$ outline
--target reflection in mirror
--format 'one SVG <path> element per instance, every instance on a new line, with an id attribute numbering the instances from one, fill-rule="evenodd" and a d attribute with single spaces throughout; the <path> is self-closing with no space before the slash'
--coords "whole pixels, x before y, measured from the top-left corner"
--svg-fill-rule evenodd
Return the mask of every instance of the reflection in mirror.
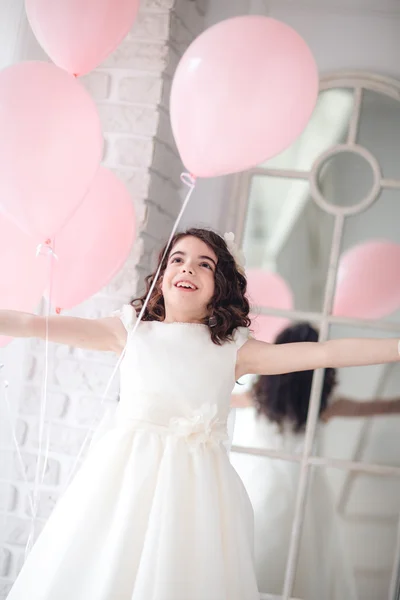
<path id="1" fill-rule="evenodd" d="M 291 148 L 244 176 L 242 218 L 237 224 L 248 267 L 277 272 L 293 291 L 295 314 L 286 314 L 287 318 L 301 318 L 301 312 L 321 313 L 333 236 L 334 215 L 326 213 L 352 207 L 366 198 L 375 202 L 361 212 L 346 217 L 340 247 L 341 254 L 368 240 L 390 241 L 400 245 L 400 163 L 398 159 L 400 147 L 400 83 L 365 74 L 351 78 L 344 74 L 325 81 L 315 112 L 307 128 Z M 307 600 L 399 600 L 395 593 L 396 573 L 400 573 L 400 541 L 397 530 L 400 502 L 400 427 L 400 364 L 326 371 L 310 465 L 311 475 L 305 504 L 304 525 L 292 596 Z M 261 591 L 281 595 L 296 500 L 312 376 L 312 372 L 275 378 L 249 377 L 235 388 L 236 423 L 234 431 L 232 461 L 249 492 L 255 512 L 256 558 Z M 398 311 L 385 317 L 387 326 L 371 323 L 369 328 L 356 328 L 357 323 L 331 326 L 329 338 L 398 336 L 400 305 Z M 310 194 L 310 171 L 312 184 L 317 180 L 320 191 L 330 207 Z M 313 167 L 338 146 L 341 153 L 328 157 L 315 178 Z M 265 455 L 245 454 L 234 451 L 236 446 L 249 447 Z M 319 315 L 305 315 L 305 319 L 316 319 L 318 328 Z M 333 468 L 340 460 L 343 469 Z M 369 475 L 372 469 L 381 476 Z M 313 466 L 318 462 L 329 466 Z"/>
<path id="2" fill-rule="evenodd" d="M 354 483 L 344 511 L 340 506 L 341 483 L 345 472 L 337 469 L 321 467 L 310 467 L 310 477 L 300 545 L 300 550 L 292 596 L 303 600 L 386 600 L 389 596 L 393 564 L 395 555 L 400 497 L 400 478 L 354 473 Z M 258 584 L 261 591 L 279 596 L 282 593 L 289 550 L 300 468 L 298 463 L 272 458 L 235 453 L 230 460 L 242 479 L 254 509 L 255 539 L 255 561 Z"/>
<path id="3" fill-rule="evenodd" d="M 257 175 L 252 178 L 242 245 L 246 260 L 246 268 L 260 268 L 279 273 L 291 288 L 296 308 L 306 310 L 320 310 L 322 306 L 323 292 L 325 284 L 333 226 L 333 216 L 323 212 L 311 199 L 309 183 L 301 180 Z"/>
<path id="4" fill-rule="evenodd" d="M 345 460 L 400 466 L 400 364 L 395 364 L 325 370 L 322 390 L 319 401 L 319 418 L 313 452 L 316 455 Z M 232 398 L 232 405 L 237 409 L 235 429 L 233 445 L 283 452 L 289 454 L 301 454 L 304 448 L 304 437 L 313 375 L 312 371 L 278 375 L 248 376 L 236 384 Z M 275 343 L 280 344 L 302 342 L 316 342 L 318 338 L 318 328 L 311 324 L 303 322 L 289 324 L 276 338 Z M 330 335 L 331 339 L 342 337 L 388 337 L 387 332 L 373 332 L 345 327 L 334 327 Z"/>
<path id="5" fill-rule="evenodd" d="M 345 151 L 331 156 L 322 166 L 318 175 L 318 186 L 325 199 L 328 203 L 345 207 L 349 207 L 359 203 L 368 195 L 373 185 L 374 179 L 372 170 L 368 162 L 361 156 L 352 152 Z"/>
<path id="6" fill-rule="evenodd" d="M 273 450 L 290 454 L 301 454 L 304 447 L 304 436 L 313 372 L 304 372 L 279 375 L 245 376 L 235 387 L 231 404 L 237 408 L 235 429 L 233 441 L 234 445 Z M 318 338 L 318 330 L 312 325 L 308 323 L 289 323 L 278 335 L 274 341 L 279 344 L 302 342 L 316 342 Z M 333 370 L 327 370 L 325 377 L 325 382 L 321 404 L 321 410 L 326 409 L 335 383 Z"/>
<path id="7" fill-rule="evenodd" d="M 256 558 L 260 589 L 272 593 L 278 593 L 284 577 L 284 559 L 287 555 L 295 504 L 299 473 L 298 460 L 304 449 L 305 433 L 313 371 L 281 375 L 242 378 L 235 388 L 232 403 L 236 408 L 236 420 L 233 441 L 234 446 L 248 447 L 267 451 L 273 458 L 262 457 L 250 454 L 232 453 L 231 461 L 243 481 L 251 499 L 255 514 Z M 400 398 L 399 389 L 400 367 L 397 363 L 392 365 L 336 370 L 326 368 L 320 400 L 320 412 L 312 454 L 356 462 L 382 463 L 400 467 Z M 298 598 L 336 600 L 343 598 L 354 600 L 383 598 L 388 596 L 366 596 L 356 591 L 355 573 L 350 567 L 353 559 L 346 556 L 346 546 L 339 532 L 341 524 L 358 503 L 352 499 L 360 475 L 352 471 L 330 469 L 329 483 L 324 470 L 316 468 L 311 477 L 311 491 L 307 499 L 305 522 L 293 596 Z M 276 343 L 315 342 L 318 338 L 318 329 L 309 323 L 292 323 L 276 338 Z M 369 332 L 335 327 L 335 337 L 385 337 L 385 332 Z M 394 479 L 392 511 L 386 507 L 381 518 L 397 518 L 400 501 L 400 480 Z M 386 579 L 378 585 L 389 587 L 390 573 L 386 567 Z M 277 458 L 283 454 L 288 458 L 287 462 Z M 375 487 L 379 480 L 372 478 Z M 368 491 L 373 498 L 374 488 Z"/>
<path id="8" fill-rule="evenodd" d="M 292 595 L 297 598 L 307 600 L 375 600 L 388 598 L 391 574 L 396 547 L 397 510 L 400 499 L 400 479 L 355 474 L 356 481 L 350 503 L 355 512 L 349 517 L 337 509 L 338 494 L 337 482 L 342 472 L 329 468 L 311 467 L 310 478 L 294 587 Z M 241 477 L 252 502 L 255 522 L 255 562 L 259 589 L 266 593 L 280 595 L 283 589 L 296 497 L 300 468 L 298 463 L 265 457 L 236 454 L 232 457 L 233 465 Z"/>
<path id="9" fill-rule="evenodd" d="M 344 142 L 347 137 L 354 103 L 354 93 L 353 89 L 338 88 L 321 91 L 319 95 L 316 107 L 306 129 L 288 149 L 264 163 L 262 167 L 270 169 L 287 169 L 301 171 L 309 171 L 319 155 L 335 145 Z"/>
<path id="10" fill-rule="evenodd" d="M 345 220 L 341 249 L 342 254 L 354 247 L 372 240 L 391 242 L 398 244 L 400 243 L 400 231 L 398 225 L 400 221 L 400 189 L 384 189 L 376 202 L 363 212 Z M 400 322 L 400 309 L 382 318 L 388 321 L 396 322 Z M 399 270 L 397 279 L 400 286 L 400 272 Z M 396 270 L 396 265 L 394 265 L 394 273 Z M 393 278 L 393 284 L 397 283 Z M 373 282 L 371 278 L 371 284 L 373 287 Z"/>
<path id="11" fill-rule="evenodd" d="M 286 461 L 249 454 L 231 453 L 231 462 L 241 478 L 249 494 L 255 514 L 255 555 L 259 590 L 280 595 L 283 589 L 287 557 L 289 549 L 299 476 L 299 464 L 295 461 Z M 238 383 L 232 402 L 237 408 L 236 420 L 233 442 L 234 446 L 246 446 L 299 457 L 304 449 L 305 427 L 313 373 L 303 372 L 281 375 L 248 377 Z M 337 600 L 341 599 L 356 600 L 352 576 L 344 577 L 344 568 L 340 562 L 346 560 L 337 533 L 336 512 L 325 477 L 317 481 L 311 503 L 307 503 L 307 534 L 303 537 L 295 587 L 293 591 L 293 597 L 311 600 Z M 297 342 L 317 342 L 319 332 L 309 323 L 291 323 L 277 336 L 276 343 L 281 344 Z M 335 372 L 331 369 L 326 371 L 321 401 L 322 415 L 327 408 L 335 383 Z M 328 557 L 322 553 L 328 533 L 322 526 L 325 520 L 335 534 L 327 545 L 339 563 L 334 567 Z M 327 595 L 327 590 L 340 572 L 341 577 L 337 584 L 337 595 Z"/>
<path id="12" fill-rule="evenodd" d="M 255 561 L 258 586 L 259 590 L 264 593 L 274 594 L 280 598 L 282 594 L 290 539 L 299 470 L 299 465 L 295 463 L 266 457 L 234 454 L 231 459 L 234 467 L 242 479 L 253 506 L 254 512 L 255 538 Z M 322 600 L 325 596 L 315 597 L 300 595 L 299 590 L 295 589 L 291 596 L 304 600 Z M 313 579 L 317 564 L 310 569 L 308 564 L 308 573 L 306 566 L 305 576 Z"/>
<path id="13" fill-rule="evenodd" d="M 362 91 L 359 122 L 354 114 L 355 104 L 353 91 L 345 88 L 323 90 L 320 94 L 318 105 L 308 127 L 292 147 L 248 175 L 249 182 L 246 200 L 246 215 L 239 227 L 248 267 L 277 271 L 293 289 L 296 309 L 311 311 L 321 310 L 329 254 L 332 238 L 333 218 L 317 207 L 311 199 L 307 173 L 321 154 L 339 144 L 346 144 L 351 127 L 355 127 L 355 141 L 365 146 L 379 162 L 383 175 L 398 178 L 391 182 L 392 188 L 383 189 L 378 200 L 364 212 L 346 220 L 342 248 L 343 252 L 363 237 L 383 238 L 398 242 L 400 237 L 393 213 L 399 213 L 400 168 L 396 159 L 400 135 L 400 121 L 395 117 L 400 111 L 400 103 L 384 94 L 366 89 Z M 364 157 L 353 152 L 350 143 L 349 150 L 329 158 L 322 167 L 317 178 L 320 190 L 328 203 L 342 207 L 350 207 L 364 199 L 372 189 L 373 177 L 371 166 Z M 377 129 L 377 123 L 383 126 Z"/>
<path id="14" fill-rule="evenodd" d="M 353 461 L 395 466 L 400 466 L 400 363 L 348 368 L 337 370 L 337 384 L 333 390 L 329 421 L 323 428 L 321 444 L 318 449 L 319 454 L 323 456 Z M 343 337 L 393 337 L 393 334 L 382 331 L 373 331 L 353 327 L 331 326 L 330 338 L 335 339 Z"/>
<path id="15" fill-rule="evenodd" d="M 400 233 L 398 225 L 400 218 L 400 190 L 394 190 L 384 189 L 377 201 L 366 210 L 356 216 L 346 219 L 344 229 L 341 248 L 342 252 L 359 243 L 372 239 L 391 241 L 396 243 L 400 243 Z"/>
<path id="16" fill-rule="evenodd" d="M 384 178 L 400 179 L 400 163 L 398 159 L 400 152 L 400 104 L 399 100 L 377 92 L 368 89 L 363 91 L 361 106 L 357 143 L 363 146 L 373 154 L 380 164 Z"/>
<path id="17" fill-rule="evenodd" d="M 400 502 L 400 477 L 374 476 L 355 472 L 352 492 L 347 505 L 348 513 L 344 513 L 338 506 L 340 499 L 340 482 L 343 477 L 343 472 L 333 468 L 319 467 L 311 467 L 310 480 L 303 526 L 299 560 L 295 581 L 295 589 L 302 591 L 306 583 L 302 566 L 305 561 L 316 560 L 318 564 L 322 563 L 321 578 L 318 577 L 318 570 L 314 571 L 314 588 L 303 598 L 323 598 L 327 600 L 339 600 L 343 598 L 351 600 L 392 600 L 390 592 L 393 563 L 396 552 L 398 521 L 398 509 Z M 322 582 L 322 573 L 326 579 Z M 328 573 L 325 565 L 329 565 Z"/>

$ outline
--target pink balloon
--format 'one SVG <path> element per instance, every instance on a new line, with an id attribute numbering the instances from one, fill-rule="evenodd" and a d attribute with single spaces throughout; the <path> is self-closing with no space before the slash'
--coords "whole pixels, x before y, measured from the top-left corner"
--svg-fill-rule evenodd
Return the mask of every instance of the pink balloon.
<path id="1" fill-rule="evenodd" d="M 290 27 L 276 20 L 261 16 L 242 16 L 223 21 L 202 33 L 189 47 L 179 63 L 173 82 L 170 101 L 172 128 L 181 157 L 188 170 L 194 175 L 200 177 L 210 177 L 242 171 L 255 166 L 284 150 L 294 141 L 307 125 L 316 103 L 318 92 L 318 74 L 315 62 L 310 50 L 302 38 Z"/>
<path id="2" fill-rule="evenodd" d="M 43 255 L 36 258 L 36 246 L 31 237 L 24 233 L 4 216 L 0 215 L 0 309 L 19 310 L 25 312 L 33 312 L 40 301 L 46 285 L 50 265 Z M 0 347 L 5 346 L 12 338 L 0 336 Z"/>
<path id="3" fill-rule="evenodd" d="M 4 212 L 25 231 L 31 233 L 39 243 L 51 237 L 60 229 L 83 199 L 95 174 L 102 156 L 103 140 L 100 121 L 96 106 L 87 92 L 75 78 L 52 64 L 41 62 L 26 62 L 11 66 L 0 72 L 0 211 Z"/>
<path id="4" fill-rule="evenodd" d="M 109 170 L 100 167 L 87 196 L 72 218 L 55 239 L 55 252 L 58 258 L 54 263 L 53 282 L 51 300 L 53 306 L 64 309 L 68 309 L 79 304 L 97 292 L 109 282 L 121 268 L 128 257 L 135 238 L 136 224 L 133 202 L 124 184 Z"/>
<path id="5" fill-rule="evenodd" d="M 42 47 L 56 64 L 70 73 L 77 75 L 81 75 L 90 71 L 100 64 L 110 53 L 114 51 L 130 30 L 136 17 L 140 0 L 26 0 L 26 10 L 29 22 L 38 41 Z"/>
<path id="6" fill-rule="evenodd" d="M 390 242 L 373 240 L 356 246 L 344 253 L 339 264 L 336 291 L 333 314 L 339 316 L 364 318 L 369 319 L 379 319 L 389 315 L 400 308 L 400 245 Z"/>
<path id="7" fill-rule="evenodd" d="M 247 271 L 248 293 L 248 297 L 252 306 L 290 310 L 293 308 L 293 297 L 292 292 L 285 280 L 278 274 L 260 269 L 252 269 Z M 289 324 L 289 320 L 285 318 L 263 315 L 257 315 L 251 314 L 253 332 L 256 339 L 270 343 L 273 343 L 278 333 Z"/>

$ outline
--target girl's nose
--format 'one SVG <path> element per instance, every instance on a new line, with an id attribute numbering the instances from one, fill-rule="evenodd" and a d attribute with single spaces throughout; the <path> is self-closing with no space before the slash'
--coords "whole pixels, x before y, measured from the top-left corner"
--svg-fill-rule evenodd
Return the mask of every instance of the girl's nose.
<path id="1" fill-rule="evenodd" d="M 191 275 L 195 274 L 193 268 L 191 266 L 185 265 L 184 267 L 183 265 L 182 271 L 183 273 L 187 273 Z"/>

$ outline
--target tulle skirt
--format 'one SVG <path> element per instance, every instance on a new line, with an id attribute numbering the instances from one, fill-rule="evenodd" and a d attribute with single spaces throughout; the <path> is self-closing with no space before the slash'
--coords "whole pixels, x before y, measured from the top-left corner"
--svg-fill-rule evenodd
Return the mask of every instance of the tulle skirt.
<path id="1" fill-rule="evenodd" d="M 253 561 L 253 512 L 244 486 L 230 463 L 225 447 L 219 442 L 191 446 L 185 439 L 144 426 L 126 425 L 111 428 L 96 442 L 76 476 L 56 507 L 23 567 L 9 595 L 9 600 L 259 600 Z"/>

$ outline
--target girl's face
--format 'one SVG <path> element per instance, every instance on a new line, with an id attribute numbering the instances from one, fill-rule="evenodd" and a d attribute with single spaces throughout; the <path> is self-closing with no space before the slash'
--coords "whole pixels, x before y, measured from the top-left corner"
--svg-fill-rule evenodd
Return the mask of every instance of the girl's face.
<path id="1" fill-rule="evenodd" d="M 181 239 L 175 244 L 170 253 L 162 281 L 162 291 L 164 298 L 166 313 L 166 319 L 174 319 L 201 320 L 207 316 L 207 307 L 214 294 L 215 284 L 215 272 L 217 265 L 217 257 L 213 250 L 202 241 L 194 236 L 188 236 Z"/>

